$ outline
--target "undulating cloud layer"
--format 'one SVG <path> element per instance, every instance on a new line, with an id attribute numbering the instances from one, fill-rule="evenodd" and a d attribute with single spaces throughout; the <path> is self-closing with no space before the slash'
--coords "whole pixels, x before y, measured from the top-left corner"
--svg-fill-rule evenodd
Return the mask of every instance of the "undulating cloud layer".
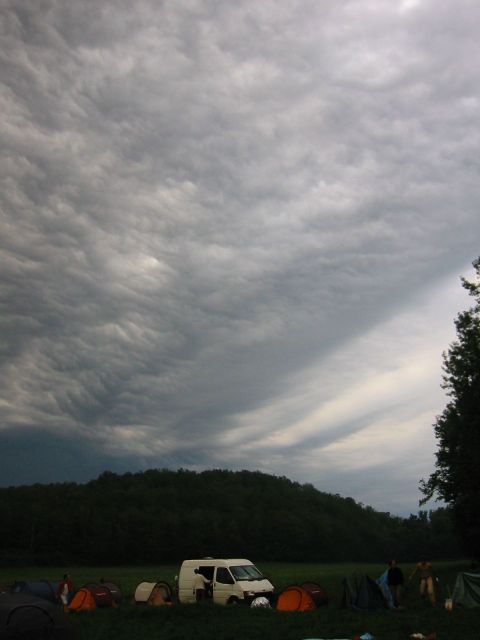
<path id="1" fill-rule="evenodd" d="M 458 279 L 480 253 L 478 83 L 480 5 L 472 0 L 441 4 L 432 0 L 229 1 L 225 0 L 31 2 L 3 0 L 1 8 L 1 133 L 0 304 L 0 484 L 90 479 L 105 469 L 120 471 L 156 467 L 258 469 L 304 482 L 398 514 L 417 510 L 419 480 L 433 470 L 435 444 L 431 424 L 446 402 L 441 390 L 441 353 L 454 338 L 453 318 L 468 302 Z"/>

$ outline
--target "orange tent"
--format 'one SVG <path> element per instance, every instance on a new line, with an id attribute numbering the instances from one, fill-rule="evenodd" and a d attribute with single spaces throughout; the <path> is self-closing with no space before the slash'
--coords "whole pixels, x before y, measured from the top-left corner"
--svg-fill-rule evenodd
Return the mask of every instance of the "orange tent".
<path id="1" fill-rule="evenodd" d="M 277 610 L 282 611 L 307 611 L 316 609 L 316 606 L 310 594 L 300 586 L 292 585 L 283 591 L 279 596 L 277 602 Z"/>
<path id="2" fill-rule="evenodd" d="M 87 587 L 83 587 L 77 591 L 77 592 L 68 606 L 68 611 L 83 611 L 95 609 L 96 605 L 94 597 L 92 591 Z"/>
<path id="3" fill-rule="evenodd" d="M 301 585 L 292 585 L 288 587 L 278 596 L 276 608 L 280 611 L 309 611 L 314 610 L 319 606 L 328 602 L 326 594 L 322 587 L 314 583 L 305 583 Z"/>

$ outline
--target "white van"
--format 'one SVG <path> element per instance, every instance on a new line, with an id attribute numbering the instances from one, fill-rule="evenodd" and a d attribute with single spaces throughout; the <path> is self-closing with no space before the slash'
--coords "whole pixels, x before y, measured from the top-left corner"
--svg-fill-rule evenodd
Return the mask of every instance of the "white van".
<path id="1" fill-rule="evenodd" d="M 272 602 L 274 587 L 248 559 L 223 559 L 205 558 L 194 560 L 186 560 L 182 563 L 178 579 L 178 594 L 180 602 L 185 603 L 196 602 L 193 586 L 193 576 L 196 568 L 210 583 L 210 587 L 207 591 L 207 597 L 213 598 L 213 602 L 217 604 L 232 604 L 242 602 L 251 603 L 257 596 L 264 596 Z"/>

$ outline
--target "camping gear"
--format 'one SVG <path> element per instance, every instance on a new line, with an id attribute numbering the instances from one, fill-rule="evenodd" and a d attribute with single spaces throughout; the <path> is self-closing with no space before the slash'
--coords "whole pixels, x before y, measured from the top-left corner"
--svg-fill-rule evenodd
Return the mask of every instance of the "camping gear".
<path id="1" fill-rule="evenodd" d="M 121 601 L 123 596 L 118 586 L 113 583 L 104 582 L 100 584 L 90 583 L 85 585 L 77 591 L 67 608 L 70 611 L 82 611 L 91 610 L 97 608 L 107 608 L 117 606 Z"/>
<path id="2" fill-rule="evenodd" d="M 310 594 L 299 585 L 291 585 L 281 592 L 278 597 L 276 608 L 280 611 L 304 611 L 315 610 L 316 606 L 314 601 Z"/>
<path id="3" fill-rule="evenodd" d="M 393 597 L 388 584 L 388 568 L 382 574 L 376 581 L 379 586 L 386 601 L 387 605 L 391 610 L 395 608 Z"/>
<path id="4" fill-rule="evenodd" d="M 81 587 L 77 592 L 67 607 L 68 611 L 85 611 L 95 609 L 96 607 L 95 599 L 91 590 L 89 587 Z"/>
<path id="5" fill-rule="evenodd" d="M 106 582 L 102 579 L 100 583 L 88 583 L 84 586 L 90 589 L 94 598 L 97 607 L 101 608 L 117 606 L 122 600 L 123 596 L 119 587 L 115 584 L 110 582 Z"/>
<path id="6" fill-rule="evenodd" d="M 95 601 L 96 606 L 99 608 L 106 608 L 114 606 L 114 601 L 111 593 L 109 588 L 103 584 L 101 585 L 94 585 L 89 587 L 91 591 Z"/>
<path id="7" fill-rule="evenodd" d="M 60 582 L 53 582 L 46 580 L 41 580 L 39 581 L 18 581 L 13 584 L 12 589 L 12 593 L 19 593 L 44 599 L 54 603 L 58 603 L 57 593 Z"/>
<path id="8" fill-rule="evenodd" d="M 78 638 L 77 628 L 68 621 L 61 608 L 45 599 L 18 592 L 0 594 L 0 638 L 35 638 L 63 640 L 74 640 Z"/>
<path id="9" fill-rule="evenodd" d="M 122 602 L 123 598 L 123 594 L 119 586 L 112 582 L 102 580 L 100 584 L 101 587 L 106 587 L 110 592 L 110 594 L 113 600 L 114 604 L 118 605 Z"/>
<path id="10" fill-rule="evenodd" d="M 343 588 L 343 593 L 341 605 L 344 608 L 350 608 L 360 610 L 371 610 L 387 608 L 387 602 L 380 587 L 375 580 L 365 574 L 354 573 L 352 576 L 343 578 L 342 582 Z"/>
<path id="11" fill-rule="evenodd" d="M 171 598 L 168 594 L 166 590 L 164 589 L 163 585 L 156 585 L 153 589 L 151 594 L 146 603 L 151 606 L 155 606 L 170 605 L 171 603 Z"/>
<path id="12" fill-rule="evenodd" d="M 166 582 L 161 581 L 159 582 L 141 582 L 136 588 L 134 596 L 135 603 L 145 603 L 154 606 L 159 606 L 165 604 L 170 604 L 172 601 L 172 591 L 170 585 Z"/>
<path id="13" fill-rule="evenodd" d="M 465 572 L 457 574 L 457 576 L 452 596 L 453 606 L 458 607 L 472 608 L 480 606 L 480 573 L 469 573 Z"/>
<path id="14" fill-rule="evenodd" d="M 301 585 L 292 585 L 288 587 L 279 594 L 276 607 L 280 611 L 308 611 L 317 609 L 318 607 L 328 603 L 328 598 L 324 589 L 318 584 L 310 582 L 306 582 Z"/>
<path id="15" fill-rule="evenodd" d="M 271 608 L 271 606 L 270 602 L 267 598 L 263 596 L 259 596 L 259 597 L 254 598 L 250 606 L 253 608 Z"/>
<path id="16" fill-rule="evenodd" d="M 309 593 L 318 608 L 319 607 L 328 604 L 328 597 L 325 589 L 316 583 L 310 582 L 305 582 L 301 584 L 301 587 Z"/>

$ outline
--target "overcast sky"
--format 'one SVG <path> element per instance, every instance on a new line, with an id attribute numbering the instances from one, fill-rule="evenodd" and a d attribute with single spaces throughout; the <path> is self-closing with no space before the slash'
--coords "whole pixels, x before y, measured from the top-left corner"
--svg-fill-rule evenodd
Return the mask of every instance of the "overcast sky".
<path id="1" fill-rule="evenodd" d="M 480 252 L 479 178 L 480 6 L 477 0 L 135 0 L 0 0 L 1 50 L 0 387 L 0 485 L 90 479 L 107 469 L 120 472 L 160 467 L 251 469 L 283 476 L 402 516 L 418 510 L 418 481 L 433 471 L 435 444 L 432 425 L 446 402 L 441 386 L 442 353 L 455 337 L 454 317 L 470 303 L 460 281 Z"/>

